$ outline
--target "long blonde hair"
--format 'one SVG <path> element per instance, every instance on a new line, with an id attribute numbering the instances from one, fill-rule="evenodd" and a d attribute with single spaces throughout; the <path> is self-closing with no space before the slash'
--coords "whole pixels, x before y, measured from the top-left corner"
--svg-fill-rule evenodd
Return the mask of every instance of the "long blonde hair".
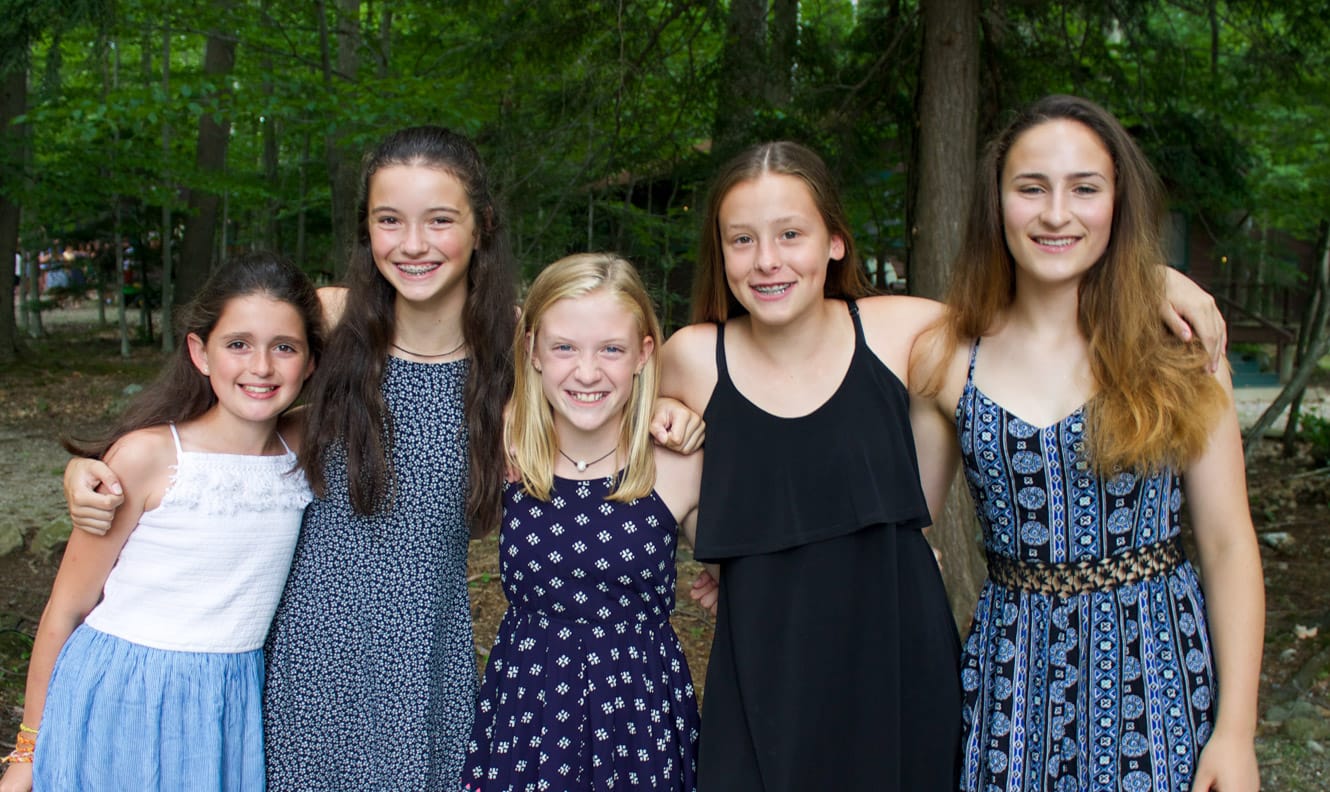
<path id="1" fill-rule="evenodd" d="M 541 379 L 532 362 L 533 347 L 544 315 L 559 300 L 580 298 L 597 291 L 613 295 L 636 322 L 636 338 L 651 337 L 658 351 L 662 342 L 660 326 L 646 289 L 634 267 L 627 260 L 609 253 L 580 253 L 563 258 L 547 266 L 532 283 L 525 300 L 513 342 L 515 377 L 513 406 L 509 420 L 509 440 L 525 491 L 542 500 L 549 499 L 558 447 L 552 409 L 543 392 Z M 654 487 L 656 473 L 649 428 L 658 387 L 660 366 L 658 354 L 652 354 L 634 380 L 621 423 L 615 460 L 624 460 L 621 475 L 608 499 L 625 502 L 647 496 Z"/>
<path id="2" fill-rule="evenodd" d="M 1041 99 L 1024 110 L 988 145 L 977 173 L 978 182 L 967 229 L 948 294 L 953 339 L 982 337 L 1011 303 L 1015 292 L 1015 261 L 1004 240 L 1001 177 L 1007 155 L 1022 133 L 1052 120 L 1072 120 L 1091 130 L 1110 155 L 1114 166 L 1115 194 L 1111 237 L 1103 257 L 1091 267 L 1080 283 L 1078 326 L 1089 342 L 1090 366 L 1099 390 L 1087 405 L 1088 457 L 1095 471 L 1105 474 L 1117 468 L 1147 470 L 1166 466 L 1183 467 L 1204 450 L 1211 430 L 1228 397 L 1206 367 L 1206 355 L 1198 344 L 1184 344 L 1168 333 L 1158 314 L 1165 259 L 1160 239 L 1163 204 L 1163 187 L 1142 151 L 1117 119 L 1098 105 L 1079 97 L 1056 95 Z"/>

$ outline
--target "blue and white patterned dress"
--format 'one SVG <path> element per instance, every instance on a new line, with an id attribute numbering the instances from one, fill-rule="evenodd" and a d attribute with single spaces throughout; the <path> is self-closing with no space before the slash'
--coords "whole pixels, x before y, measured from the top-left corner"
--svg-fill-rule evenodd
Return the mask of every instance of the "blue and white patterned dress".
<path id="1" fill-rule="evenodd" d="M 1185 560 L 1165 574 L 1109 589 L 1063 597 L 1011 589 L 988 580 L 983 587 L 963 654 L 963 760 L 961 789 L 977 792 L 1012 792 L 1019 790 L 1140 792 L 1190 789 L 1201 748 L 1212 732 L 1215 714 L 1215 676 L 1201 590 L 1193 567 Z M 1043 429 L 1022 421 L 988 398 L 972 384 L 976 346 L 956 416 L 966 477 L 990 556 L 1030 562 L 1061 563 L 1109 557 L 1177 538 L 1182 501 L 1180 474 L 1167 470 L 1143 477 L 1124 471 L 1102 479 L 1091 472 L 1084 456 L 1084 408 Z"/>
<path id="2" fill-rule="evenodd" d="M 388 357 L 382 389 L 392 421 L 394 491 L 382 514 L 356 515 L 349 502 L 345 451 L 334 448 L 325 467 L 327 493 L 307 508 L 290 574 L 267 643 L 267 678 L 263 706 L 269 792 L 331 791 L 421 792 L 457 788 L 473 711 L 475 683 L 474 649 L 465 572 L 469 535 L 464 515 L 468 476 L 467 433 L 462 404 L 470 361 L 427 364 Z"/>
<path id="3" fill-rule="evenodd" d="M 612 478 L 581 481 L 555 478 L 549 501 L 534 499 L 518 484 L 507 484 L 499 554 L 503 587 L 509 602 L 484 674 L 464 776 L 469 789 L 496 792 L 548 790 L 694 790 L 699 717 L 689 669 L 669 618 L 675 603 L 676 521 L 656 493 L 627 503 L 604 500 L 615 484 Z"/>

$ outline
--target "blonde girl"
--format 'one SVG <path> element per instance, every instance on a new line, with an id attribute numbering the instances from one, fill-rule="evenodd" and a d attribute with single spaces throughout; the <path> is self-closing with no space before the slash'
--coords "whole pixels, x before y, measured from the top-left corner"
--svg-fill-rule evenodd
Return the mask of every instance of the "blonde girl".
<path id="1" fill-rule="evenodd" d="M 702 464 L 701 454 L 686 456 L 653 445 L 649 431 L 659 374 L 660 327 L 645 288 L 630 263 L 611 254 L 592 253 L 569 256 L 548 266 L 532 283 L 512 345 L 517 378 L 509 432 L 519 479 L 507 484 L 500 536 L 501 574 L 509 605 L 487 663 L 464 776 L 468 789 L 696 790 L 695 748 L 698 735 L 697 708 L 687 662 L 668 618 L 674 607 L 676 546 L 680 526 L 691 536 Z"/>

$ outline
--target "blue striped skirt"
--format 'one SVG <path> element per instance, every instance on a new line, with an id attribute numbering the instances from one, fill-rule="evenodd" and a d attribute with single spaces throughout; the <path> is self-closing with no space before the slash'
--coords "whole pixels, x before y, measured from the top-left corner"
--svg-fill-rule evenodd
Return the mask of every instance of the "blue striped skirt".
<path id="1" fill-rule="evenodd" d="M 262 790 L 265 784 L 261 705 L 263 678 L 263 650 L 238 653 L 181 652 L 145 647 L 80 625 L 65 644 L 55 664 L 46 700 L 34 762 L 34 792 L 123 790 L 172 792 Z"/>

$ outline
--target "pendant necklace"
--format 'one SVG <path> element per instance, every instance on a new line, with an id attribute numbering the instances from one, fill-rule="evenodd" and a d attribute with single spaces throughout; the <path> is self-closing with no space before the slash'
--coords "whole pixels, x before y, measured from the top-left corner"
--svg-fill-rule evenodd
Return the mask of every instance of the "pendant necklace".
<path id="1" fill-rule="evenodd" d="M 562 449 L 558 449 L 561 455 L 570 462 L 574 464 L 578 472 L 585 472 L 589 466 L 599 463 L 613 454 L 615 449 L 612 448 L 609 452 L 594 460 L 589 462 L 574 459 L 567 454 Z"/>
<path id="2" fill-rule="evenodd" d="M 435 354 L 422 354 L 405 348 L 394 342 L 390 342 L 392 347 L 407 354 L 420 358 L 430 359 L 447 357 L 459 351 L 465 343 L 465 337 L 456 347 L 443 353 Z"/>

